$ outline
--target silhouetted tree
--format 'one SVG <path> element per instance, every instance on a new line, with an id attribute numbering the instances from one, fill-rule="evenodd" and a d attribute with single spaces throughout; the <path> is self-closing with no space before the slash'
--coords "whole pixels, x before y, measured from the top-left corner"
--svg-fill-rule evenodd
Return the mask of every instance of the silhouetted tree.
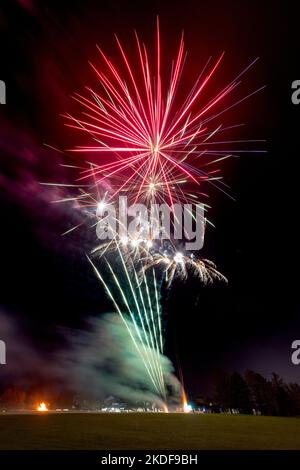
<path id="1" fill-rule="evenodd" d="M 230 378 L 230 407 L 237 409 L 241 412 L 246 413 L 250 413 L 251 411 L 250 393 L 246 382 L 240 374 L 234 371 Z"/>
<path id="2" fill-rule="evenodd" d="M 287 394 L 288 392 L 290 398 L 291 408 L 292 415 L 300 415 L 300 385 L 297 383 L 290 383 L 287 387 Z"/>
<path id="3" fill-rule="evenodd" d="M 226 374 L 224 371 L 219 369 L 215 372 L 214 377 L 214 394 L 213 399 L 220 407 L 220 411 L 230 408 L 230 375 Z"/>
<path id="4" fill-rule="evenodd" d="M 272 373 L 272 378 L 271 380 L 273 393 L 272 395 L 274 411 L 274 414 L 280 416 L 287 416 L 292 415 L 292 402 L 290 397 L 286 386 L 281 378 L 276 373 Z"/>
<path id="5" fill-rule="evenodd" d="M 260 412 L 265 415 L 271 415 L 273 411 L 272 406 L 272 384 L 268 381 L 260 374 L 250 370 L 245 372 L 245 379 L 249 388 L 251 405 L 253 409 Z"/>

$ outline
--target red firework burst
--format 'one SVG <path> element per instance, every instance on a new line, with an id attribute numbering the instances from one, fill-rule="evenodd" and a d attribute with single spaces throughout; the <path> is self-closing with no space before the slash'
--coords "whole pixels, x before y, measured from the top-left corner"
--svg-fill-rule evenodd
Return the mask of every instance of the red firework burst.
<path id="1" fill-rule="evenodd" d="M 86 183 L 93 177 L 93 185 L 99 187 L 105 181 L 113 181 L 114 191 L 108 196 L 111 200 L 118 194 L 126 192 L 135 202 L 140 198 L 143 202 L 156 200 L 167 202 L 171 205 L 178 201 L 195 201 L 195 197 L 200 194 L 199 185 L 205 180 L 214 185 L 220 183 L 219 170 L 209 165 L 246 150 L 221 149 L 223 144 L 233 144 L 251 141 L 225 141 L 215 140 L 217 134 L 235 126 L 212 125 L 212 121 L 261 89 L 256 90 L 228 106 L 222 107 L 223 99 L 240 84 L 240 78 L 256 61 L 251 62 L 237 77 L 223 88 L 203 105 L 199 105 L 208 83 L 213 77 L 221 63 L 224 53 L 213 63 L 209 60 L 191 89 L 182 100 L 178 98 L 178 89 L 183 69 L 185 54 L 183 33 L 177 54 L 172 66 L 168 85 L 162 82 L 161 45 L 159 23 L 157 18 L 156 43 L 156 64 L 152 65 L 146 47 L 135 33 L 138 62 L 132 66 L 124 49 L 116 36 L 116 40 L 126 72 L 121 75 L 117 68 L 98 46 L 103 62 L 103 70 L 91 65 L 101 84 L 98 91 L 88 88 L 89 96 L 77 94 L 73 97 L 84 107 L 81 118 L 67 115 L 68 122 L 66 125 L 86 133 L 96 144 L 88 146 L 79 146 L 72 149 L 72 152 L 95 153 L 98 157 L 79 177 L 79 182 Z"/>

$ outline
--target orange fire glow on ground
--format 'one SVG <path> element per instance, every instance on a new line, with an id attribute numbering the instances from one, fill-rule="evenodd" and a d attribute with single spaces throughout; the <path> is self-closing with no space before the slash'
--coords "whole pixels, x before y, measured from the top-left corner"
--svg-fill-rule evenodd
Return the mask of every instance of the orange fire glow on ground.
<path id="1" fill-rule="evenodd" d="M 37 411 L 42 412 L 47 412 L 48 410 L 47 406 L 46 406 L 45 402 L 41 402 L 37 407 Z"/>

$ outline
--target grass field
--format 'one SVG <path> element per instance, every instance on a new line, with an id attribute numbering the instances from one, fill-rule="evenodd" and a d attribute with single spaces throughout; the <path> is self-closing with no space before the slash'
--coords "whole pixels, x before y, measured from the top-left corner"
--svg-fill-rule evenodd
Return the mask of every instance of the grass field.
<path id="1" fill-rule="evenodd" d="M 222 415 L 146 414 L 140 413 L 122 414 L 46 414 L 0 415 L 0 449 L 95 449 L 113 450 L 120 449 L 128 449 L 132 450 L 145 449 L 192 449 L 260 449 L 300 449 L 300 418 L 261 417 L 241 415 Z"/>

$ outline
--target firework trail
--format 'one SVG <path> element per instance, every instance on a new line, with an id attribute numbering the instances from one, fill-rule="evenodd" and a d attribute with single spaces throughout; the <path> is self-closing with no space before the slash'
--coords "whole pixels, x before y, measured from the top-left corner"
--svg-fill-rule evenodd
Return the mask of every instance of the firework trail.
<path id="1" fill-rule="evenodd" d="M 142 361 L 146 371 L 157 393 L 166 401 L 166 392 L 162 367 L 161 360 L 163 353 L 163 338 L 161 312 L 157 282 L 154 270 L 151 272 L 151 281 L 145 273 L 140 281 L 134 263 L 131 263 L 131 270 L 129 270 L 128 265 L 125 261 L 121 251 L 118 250 L 121 267 L 121 275 L 117 275 L 115 270 L 112 266 L 111 262 L 106 259 L 106 263 L 110 274 L 109 281 L 105 281 L 103 276 L 89 257 L 88 258 L 98 278 L 104 287 L 116 310 L 119 314 Z"/>

